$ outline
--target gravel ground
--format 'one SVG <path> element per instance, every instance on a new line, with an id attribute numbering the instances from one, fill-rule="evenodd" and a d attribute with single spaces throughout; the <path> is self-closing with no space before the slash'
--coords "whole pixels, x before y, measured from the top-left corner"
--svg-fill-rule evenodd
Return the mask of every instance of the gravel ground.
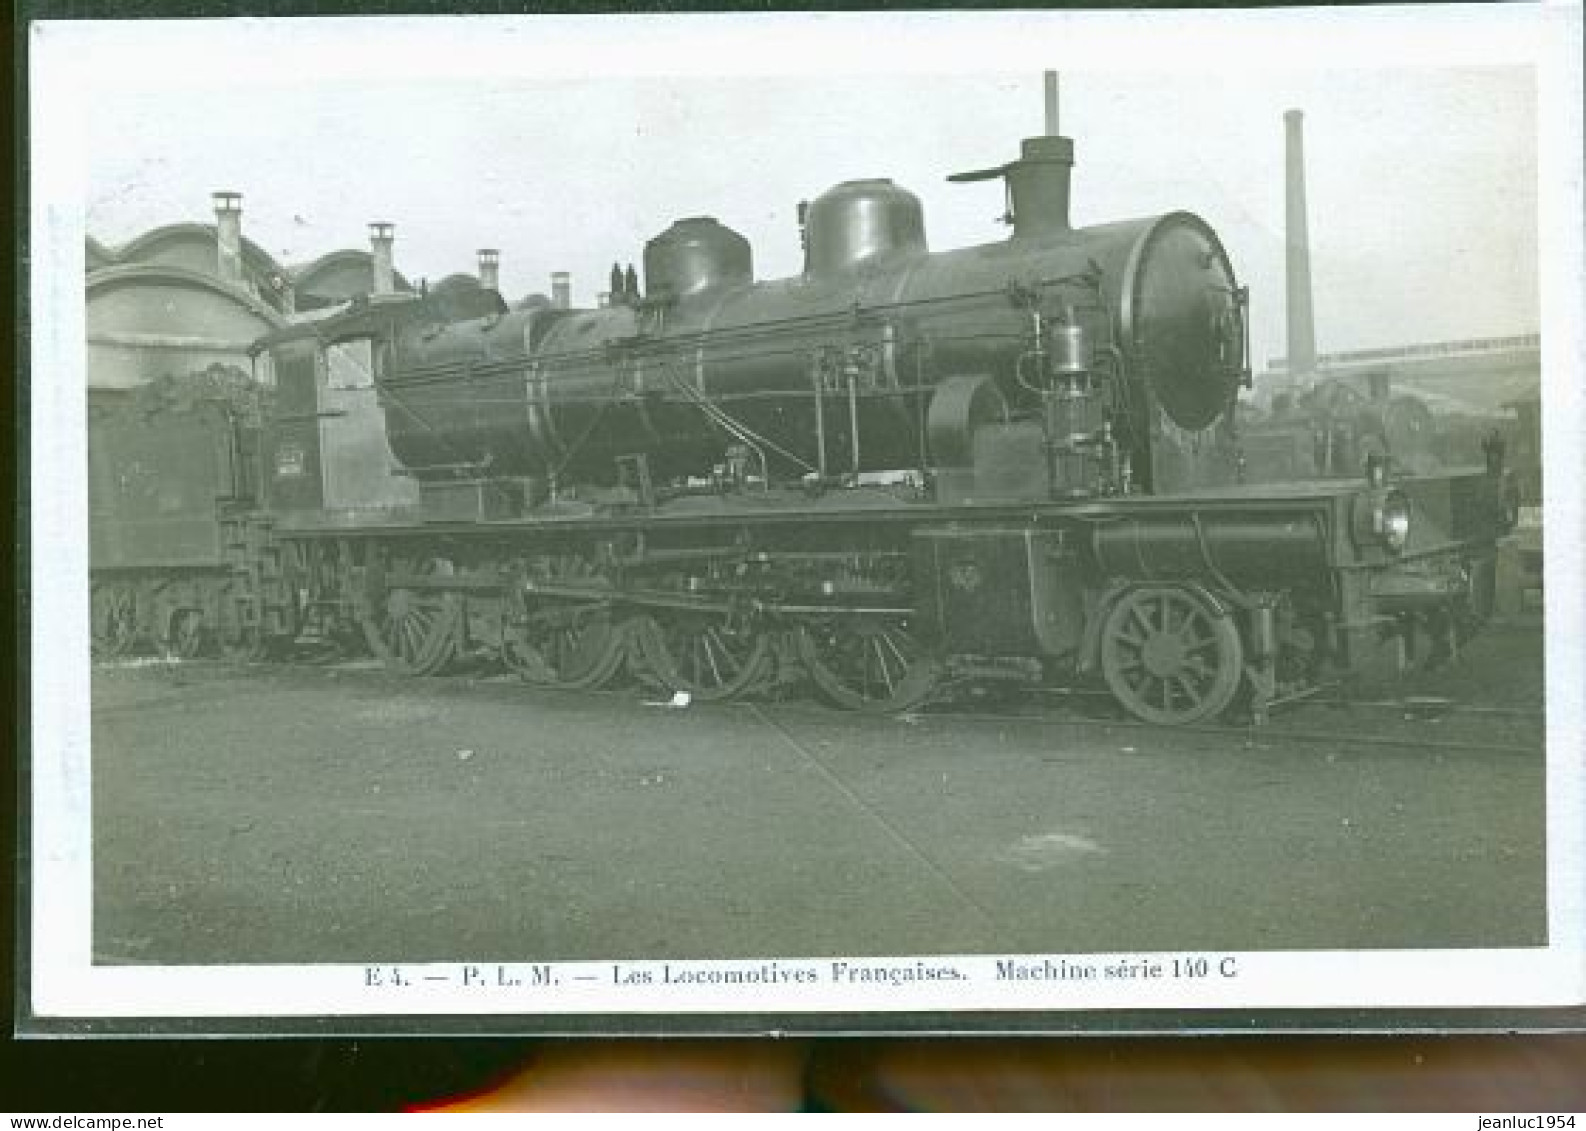
<path id="1" fill-rule="evenodd" d="M 504 678 L 401 681 L 367 665 L 309 668 L 142 664 L 94 671 L 95 956 L 102 962 L 190 963 L 663 957 L 1515 946 L 1545 943 L 1541 627 L 1526 621 L 1494 627 L 1451 666 L 1391 693 L 1453 697 L 1462 708 L 1299 705 L 1259 731 L 1175 732 L 1092 719 L 1027 701 L 892 718 L 854 717 L 799 703 L 672 708 L 647 705 L 642 691 L 581 695 L 534 690 Z"/>

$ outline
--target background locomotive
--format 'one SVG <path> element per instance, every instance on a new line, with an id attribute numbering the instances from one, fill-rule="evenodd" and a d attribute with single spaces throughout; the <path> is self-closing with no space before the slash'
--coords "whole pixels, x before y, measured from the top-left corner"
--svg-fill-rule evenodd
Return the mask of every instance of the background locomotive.
<path id="1" fill-rule="evenodd" d="M 365 643 L 397 671 L 430 675 L 458 662 L 500 661 L 534 682 L 593 688 L 624 670 L 700 698 L 728 698 L 804 678 L 841 706 L 905 709 L 950 679 L 1101 680 L 1127 711 L 1150 722 L 1186 723 L 1218 716 L 1243 693 L 1255 714 L 1335 673 L 1452 648 L 1490 604 L 1493 542 L 1506 524 L 1499 451 L 1480 469 L 1390 478 L 1388 461 L 1373 458 L 1354 479 L 1259 481 L 1244 453 L 1235 416 L 1239 389 L 1248 382 L 1245 293 L 1212 226 L 1186 212 L 1074 229 L 1067 218 L 1073 147 L 1049 119 L 1048 135 L 1025 140 L 1015 161 L 951 179 L 1005 181 L 1011 236 L 981 246 L 931 253 L 919 198 L 884 179 L 843 182 L 801 209 L 805 270 L 792 279 L 755 283 L 748 242 L 707 216 L 680 220 L 644 247 L 644 280 L 616 269 L 608 307 L 509 309 L 494 290 L 461 284 L 358 301 L 304 318 L 260 340 L 275 376 L 274 403 L 262 427 L 256 493 L 225 502 L 227 571 L 218 604 L 182 622 L 196 641 L 207 632 L 254 656 L 303 640 Z"/>

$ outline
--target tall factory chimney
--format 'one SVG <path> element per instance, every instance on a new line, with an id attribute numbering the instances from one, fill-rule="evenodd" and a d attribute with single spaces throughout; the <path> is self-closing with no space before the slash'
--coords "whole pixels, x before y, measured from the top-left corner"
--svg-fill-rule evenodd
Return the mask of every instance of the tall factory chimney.
<path id="1" fill-rule="evenodd" d="M 1308 382 L 1314 378 L 1317 361 L 1311 279 L 1303 141 L 1303 113 L 1297 109 L 1290 109 L 1284 115 L 1286 131 L 1286 295 L 1287 369 L 1291 383 Z"/>
<path id="2" fill-rule="evenodd" d="M 1048 137 L 1059 137 L 1059 96 L 1058 71 L 1043 71 L 1045 99 L 1044 134 Z"/>
<path id="3" fill-rule="evenodd" d="M 395 289 L 395 279 L 393 259 L 394 224 L 383 220 L 369 223 L 369 231 L 371 244 L 372 294 L 392 294 Z"/>
<path id="4" fill-rule="evenodd" d="M 551 304 L 554 309 L 569 309 L 571 304 L 571 294 L 570 273 L 565 271 L 558 271 L 551 274 L 551 283 L 552 289 Z"/>
<path id="5" fill-rule="evenodd" d="M 478 272 L 479 282 L 482 289 L 499 291 L 499 270 L 500 254 L 498 249 L 478 249 Z"/>
<path id="6" fill-rule="evenodd" d="M 220 279 L 225 282 L 240 285 L 243 281 L 241 218 L 241 194 L 235 191 L 223 190 L 212 193 L 212 197 L 217 224 L 217 268 Z"/>

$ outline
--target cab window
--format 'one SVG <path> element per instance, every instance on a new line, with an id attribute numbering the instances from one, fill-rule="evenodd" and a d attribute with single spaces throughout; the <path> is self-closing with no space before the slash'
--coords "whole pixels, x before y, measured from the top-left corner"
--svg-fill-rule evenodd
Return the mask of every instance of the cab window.
<path id="1" fill-rule="evenodd" d="M 372 345 L 370 339 L 359 339 L 330 345 L 325 351 L 328 386 L 332 389 L 361 389 L 372 388 L 374 384 Z"/>

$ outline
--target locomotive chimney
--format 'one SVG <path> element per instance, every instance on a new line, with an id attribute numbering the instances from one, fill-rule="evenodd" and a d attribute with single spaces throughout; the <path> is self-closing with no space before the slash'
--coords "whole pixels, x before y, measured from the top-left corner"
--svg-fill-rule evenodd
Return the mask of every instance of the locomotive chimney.
<path id="1" fill-rule="evenodd" d="M 1060 135 L 1025 139 L 1021 144 L 1021 158 L 1008 166 L 1006 176 L 1016 238 L 1070 231 L 1069 205 L 1073 160 L 1073 141 Z"/>
<path id="2" fill-rule="evenodd" d="M 499 291 L 499 270 L 500 254 L 498 249 L 478 249 L 478 272 L 479 282 L 482 289 Z"/>
<path id="3" fill-rule="evenodd" d="M 551 303 L 553 308 L 565 310 L 570 308 L 571 302 L 571 294 L 570 273 L 565 271 L 556 271 L 551 274 L 551 282 L 552 290 Z"/>
<path id="4" fill-rule="evenodd" d="M 222 281 L 233 284 L 242 284 L 243 278 L 241 220 L 241 193 L 223 190 L 212 193 L 212 197 L 217 223 L 217 268 L 219 277 Z"/>
<path id="5" fill-rule="evenodd" d="M 1299 109 L 1290 109 L 1284 115 L 1286 131 L 1286 295 L 1287 369 L 1291 383 L 1308 382 L 1314 377 L 1317 363 L 1312 295 L 1303 142 L 1303 115 Z"/>
<path id="6" fill-rule="evenodd" d="M 1012 224 L 1015 239 L 1063 233 L 1071 229 L 1069 207 L 1074 148 L 1072 139 L 1058 135 L 1058 74 L 1049 70 L 1043 74 L 1045 93 L 1045 135 L 1023 139 L 1019 158 L 1003 166 L 952 175 L 947 180 L 960 183 L 1002 178 L 1005 182 L 1008 202 L 1006 220 Z"/>
<path id="7" fill-rule="evenodd" d="M 1073 156 L 1073 141 L 1060 135 L 1059 114 L 1059 72 L 1043 71 L 1044 99 L 1044 137 L 1027 139 L 1022 143 L 1020 160 L 1009 167 L 1007 178 L 1015 237 L 1065 231 L 1070 228 L 1069 210 Z"/>
<path id="8" fill-rule="evenodd" d="M 391 294 L 395 289 L 393 258 L 394 226 L 391 222 L 379 221 L 370 223 L 369 228 L 371 244 L 372 294 Z"/>

